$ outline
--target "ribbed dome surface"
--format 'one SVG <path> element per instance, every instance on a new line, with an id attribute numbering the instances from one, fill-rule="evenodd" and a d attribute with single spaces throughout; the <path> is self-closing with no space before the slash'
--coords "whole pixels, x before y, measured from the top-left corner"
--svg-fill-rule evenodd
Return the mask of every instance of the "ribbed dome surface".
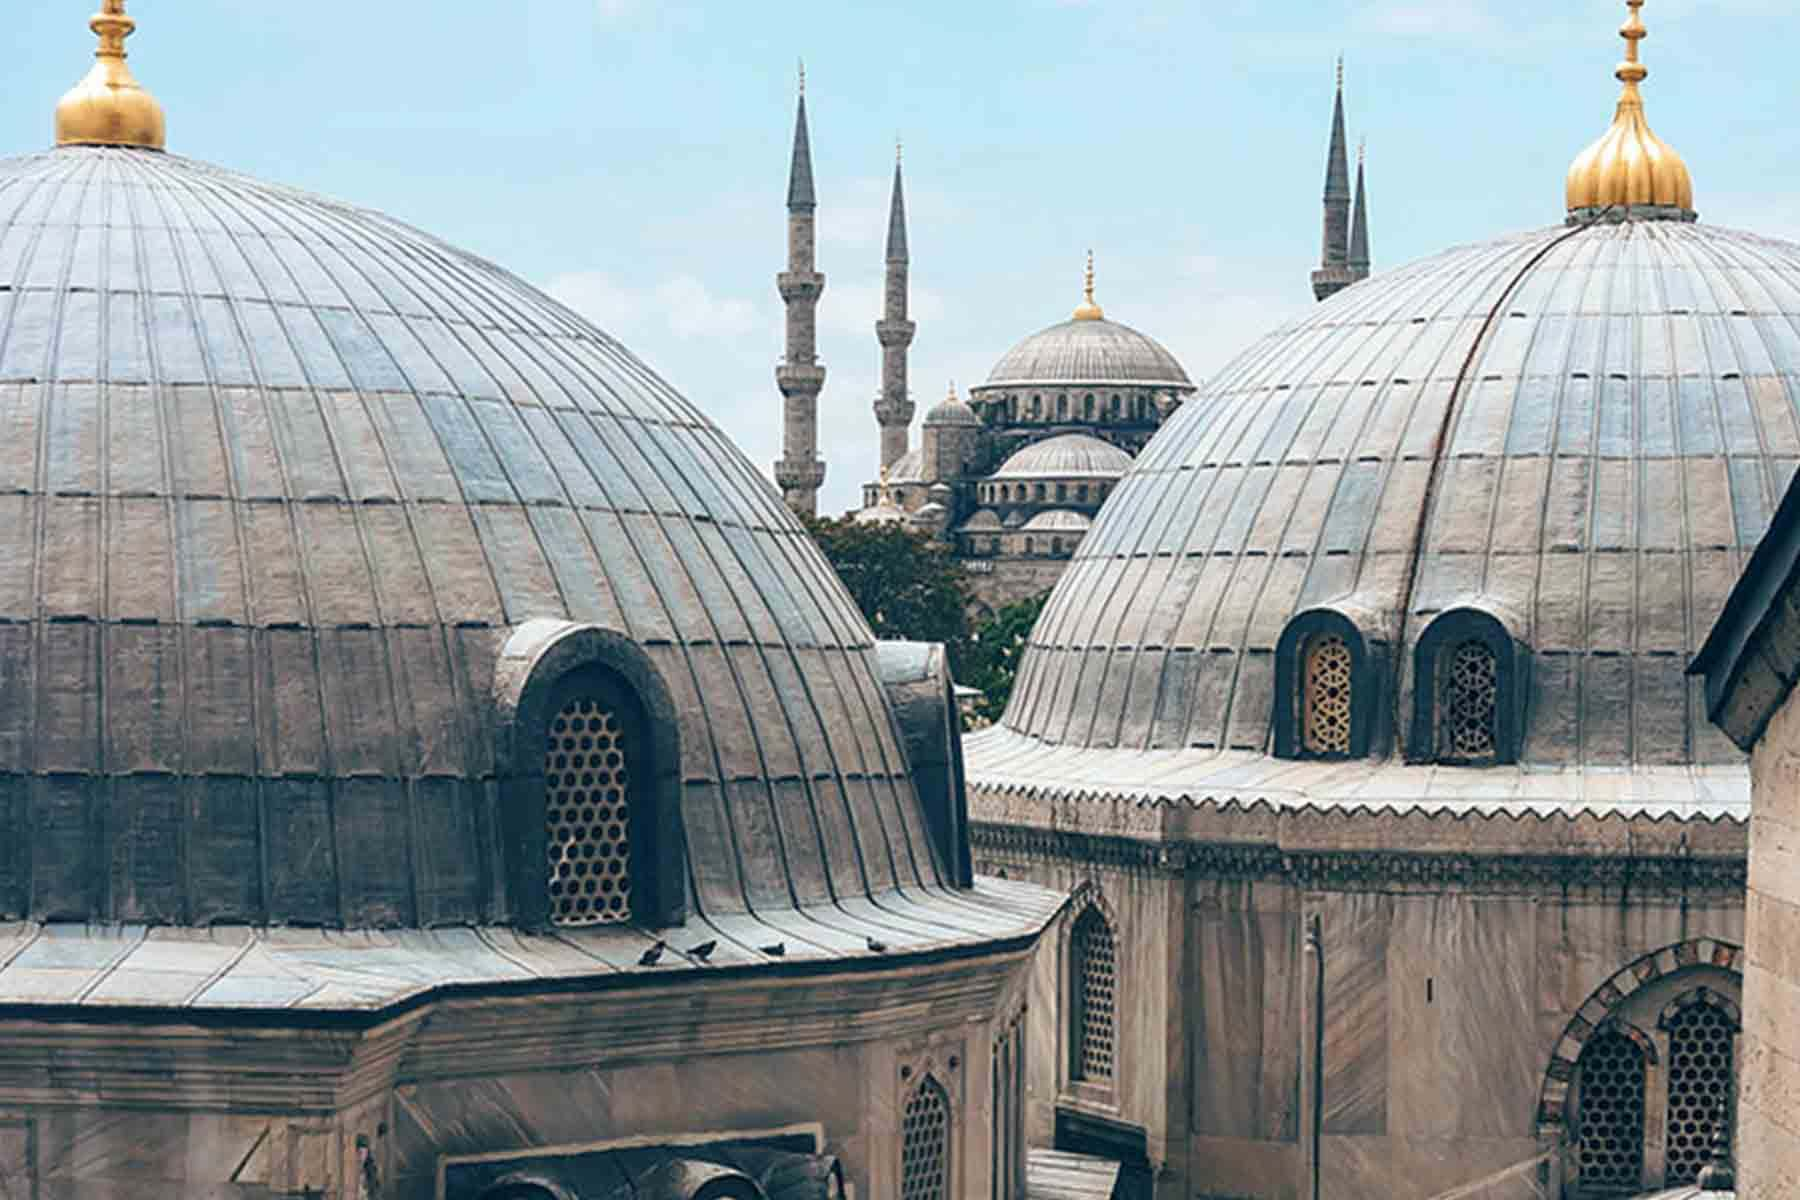
<path id="1" fill-rule="evenodd" d="M 1081 777 L 1071 761 L 1031 762 L 1024 745 L 1187 750 L 1186 756 L 1140 756 L 1141 767 L 1095 764 L 1093 780 L 1159 777 L 1161 789 L 1197 787 L 1208 755 L 1221 767 L 1270 748 L 1275 644 L 1295 613 L 1326 604 L 1355 615 L 1370 638 L 1399 646 L 1400 691 L 1410 698 L 1411 649 L 1433 614 L 1467 603 L 1506 619 L 1531 657 L 1520 760 L 1531 767 L 1739 764 L 1738 753 L 1710 728 L 1685 670 L 1800 459 L 1800 246 L 1682 222 L 1630 222 L 1570 231 L 1560 227 L 1454 250 L 1362 283 L 1252 346 L 1161 429 L 1110 498 L 1037 624 L 1001 731 L 971 745 L 973 778 Z M 1320 767 L 1319 786 L 1356 793 L 1354 767 Z M 1496 796 L 1528 794 L 1535 784 L 1477 771 Z"/>
<path id="2" fill-rule="evenodd" d="M 983 423 L 977 413 L 965 402 L 953 396 L 940 401 L 930 409 L 925 418 L 924 424 L 932 426 L 949 426 L 980 427 Z"/>
<path id="3" fill-rule="evenodd" d="M 1117 478 L 1132 466 L 1132 456 L 1125 451 L 1101 439 L 1085 434 L 1063 434 L 1031 443 L 1012 454 L 991 477 L 998 480 L 1095 476 Z"/>
<path id="4" fill-rule="evenodd" d="M 1069 320 L 1033 334 L 1009 350 L 993 369 L 983 387 L 1037 384 L 1146 384 L 1185 388 L 1192 387 L 1187 375 L 1171 354 L 1153 339 L 1122 324 L 1104 319 L 1080 320 Z"/>
<path id="5" fill-rule="evenodd" d="M 0 917 L 419 925 L 507 918 L 494 883 L 492 677 L 508 631 L 533 617 L 595 622 L 627 634 L 657 666 L 679 710 L 688 870 L 702 911 L 731 912 L 934 884 L 938 875 L 862 617 L 776 493 L 712 424 L 620 345 L 513 276 L 385 217 L 161 154 L 80 147 L 0 162 Z"/>
<path id="6" fill-rule="evenodd" d="M 1084 514 L 1073 510 L 1047 510 L 1033 515 L 1021 528 L 1026 532 L 1064 532 L 1085 533 L 1091 526 L 1091 519 Z"/>

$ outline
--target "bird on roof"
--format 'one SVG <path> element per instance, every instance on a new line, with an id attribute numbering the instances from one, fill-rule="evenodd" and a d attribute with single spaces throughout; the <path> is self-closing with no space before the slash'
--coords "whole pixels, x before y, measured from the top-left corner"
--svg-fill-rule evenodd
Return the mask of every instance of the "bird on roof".
<path id="1" fill-rule="evenodd" d="M 666 942 L 659 940 L 641 954 L 638 961 L 640 966 L 653 966 L 657 964 L 666 949 Z"/>

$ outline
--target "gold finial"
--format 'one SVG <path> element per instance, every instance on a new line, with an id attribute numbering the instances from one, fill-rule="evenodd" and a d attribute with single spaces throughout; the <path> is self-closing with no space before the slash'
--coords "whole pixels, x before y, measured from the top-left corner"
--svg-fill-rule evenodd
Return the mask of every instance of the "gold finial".
<path id="1" fill-rule="evenodd" d="M 798 96 L 803 99 L 805 94 L 806 78 L 804 62 L 803 58 L 797 60 L 798 70 Z"/>
<path id="2" fill-rule="evenodd" d="M 1365 165 L 1366 155 L 1366 136 L 1359 138 L 1358 157 L 1358 165 L 1359 169 Z"/>
<path id="3" fill-rule="evenodd" d="M 88 24 L 99 40 L 95 63 L 85 77 L 59 100 L 55 115 L 56 144 L 125 146 L 161 150 L 165 143 L 165 117 L 159 102 L 138 84 L 126 64 L 125 39 L 135 30 L 135 22 L 125 14 L 125 0 L 102 0 L 102 9 Z"/>
<path id="4" fill-rule="evenodd" d="M 1340 53 L 1336 59 L 1336 83 L 1337 89 L 1341 92 L 1344 85 L 1344 56 Z"/>
<path id="5" fill-rule="evenodd" d="M 1103 318 L 1103 311 L 1094 299 L 1094 257 L 1091 248 L 1087 254 L 1084 291 L 1085 301 L 1073 311 L 1073 319 L 1085 321 L 1090 320 L 1099 320 Z"/>
<path id="6" fill-rule="evenodd" d="M 1611 127 L 1573 161 L 1566 180 L 1566 201 L 1571 217 L 1618 209 L 1621 215 L 1669 217 L 1694 220 L 1691 177 L 1680 155 L 1650 131 L 1639 86 L 1649 74 L 1639 59 L 1639 43 L 1647 34 L 1639 12 L 1645 0 L 1625 0 L 1630 12 L 1619 33 L 1626 43 L 1626 57 L 1614 73 L 1623 86 Z"/>
<path id="7" fill-rule="evenodd" d="M 900 165 L 902 158 L 903 145 L 901 137 L 897 132 L 896 139 L 896 164 Z"/>

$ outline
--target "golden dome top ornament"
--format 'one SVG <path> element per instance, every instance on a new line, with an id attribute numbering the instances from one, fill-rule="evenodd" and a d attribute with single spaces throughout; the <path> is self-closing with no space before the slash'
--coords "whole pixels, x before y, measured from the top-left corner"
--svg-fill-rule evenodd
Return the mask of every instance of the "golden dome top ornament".
<path id="1" fill-rule="evenodd" d="M 95 63 L 86 76 L 61 98 L 55 111 L 55 133 L 57 146 L 88 145 L 163 150 L 165 143 L 165 116 L 158 101 L 136 81 L 126 63 L 125 40 L 137 27 L 125 11 L 125 0 L 102 0 L 102 11 L 93 16 L 89 24 L 99 40 Z"/>
<path id="2" fill-rule="evenodd" d="M 1566 201 L 1570 224 L 1601 220 L 1652 219 L 1694 221 L 1692 181 L 1682 157 L 1652 132 L 1646 118 L 1639 86 L 1649 73 L 1639 60 L 1639 42 L 1648 35 L 1639 14 L 1645 0 L 1626 0 L 1630 14 L 1619 32 L 1626 42 L 1626 58 L 1614 72 L 1623 85 L 1612 126 L 1573 161 L 1566 180 Z"/>

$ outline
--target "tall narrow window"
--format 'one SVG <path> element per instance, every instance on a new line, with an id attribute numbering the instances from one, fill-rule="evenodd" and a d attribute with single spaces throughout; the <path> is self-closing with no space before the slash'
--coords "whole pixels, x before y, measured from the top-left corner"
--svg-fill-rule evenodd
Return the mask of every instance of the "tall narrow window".
<path id="1" fill-rule="evenodd" d="M 1710 1004 L 1698 1003 L 1688 1006 L 1666 1024 L 1669 1032 L 1669 1062 L 1667 1119 L 1666 1186 L 1673 1187 L 1694 1182 L 1701 1167 L 1710 1161 L 1712 1132 L 1733 1088 L 1733 1023 L 1725 1013 Z"/>
<path id="2" fill-rule="evenodd" d="M 1640 1187 L 1643 1164 L 1645 1073 L 1644 1054 L 1633 1041 L 1613 1028 L 1598 1033 L 1588 1041 L 1579 1059 L 1578 1178 L 1582 1192 L 1635 1191 Z"/>
<path id="3" fill-rule="evenodd" d="M 1091 904 L 1077 920 L 1070 935 L 1071 987 L 1071 1079 L 1094 1083 L 1112 1080 L 1114 1072 L 1116 976 L 1116 951 L 1113 931 L 1102 911 Z"/>
<path id="4" fill-rule="evenodd" d="M 551 922 L 559 926 L 580 926 L 631 921 L 629 769 L 624 731 L 616 713 L 593 696 L 578 695 L 569 700 L 550 722 L 545 750 L 545 809 Z"/>
<path id="5" fill-rule="evenodd" d="M 1338 634 L 1323 634 L 1309 641 L 1304 663 L 1303 712 L 1304 747 L 1309 753 L 1326 756 L 1348 756 L 1351 751 L 1353 654 L 1347 641 Z"/>
<path id="6" fill-rule="evenodd" d="M 901 1200 L 950 1200 L 950 1168 L 949 1155 L 951 1124 L 949 1098 L 942 1086 L 927 1073 L 907 1101 L 903 1116 L 901 1159 Z"/>
<path id="7" fill-rule="evenodd" d="M 1444 661 L 1440 736 L 1442 756 L 1465 761 L 1493 759 L 1497 753 L 1498 665 L 1493 650 L 1483 642 L 1469 639 L 1457 645 Z"/>

